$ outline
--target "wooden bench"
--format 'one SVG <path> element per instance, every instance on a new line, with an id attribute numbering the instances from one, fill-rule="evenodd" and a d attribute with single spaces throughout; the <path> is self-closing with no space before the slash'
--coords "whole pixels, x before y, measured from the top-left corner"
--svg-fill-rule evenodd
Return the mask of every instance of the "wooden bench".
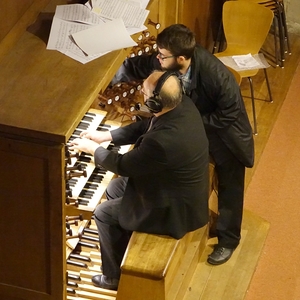
<path id="1" fill-rule="evenodd" d="M 143 233 L 137 232 L 133 232 L 121 265 L 121 276 L 116 299 L 121 300 L 182 300 L 189 283 L 207 243 L 209 227 L 212 227 L 211 218 L 210 223 L 203 227 L 194 231 L 188 233 L 182 238 L 177 240 L 169 236 Z M 209 166 L 210 180 L 209 195 L 211 195 L 216 188 L 217 183 L 215 173 L 214 163 L 211 159 Z M 212 216 L 211 210 L 209 215 Z"/>
<path id="2" fill-rule="evenodd" d="M 121 266 L 121 277 L 116 300 L 181 300 L 187 288 L 207 241 L 207 231 L 208 225 L 188 233 L 182 238 L 178 240 L 168 236 L 134 232 L 131 238 Z"/>

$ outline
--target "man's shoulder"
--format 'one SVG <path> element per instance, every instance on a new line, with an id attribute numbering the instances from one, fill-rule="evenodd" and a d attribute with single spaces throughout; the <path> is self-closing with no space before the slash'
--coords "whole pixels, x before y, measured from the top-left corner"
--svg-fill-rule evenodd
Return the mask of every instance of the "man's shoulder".
<path id="1" fill-rule="evenodd" d="M 199 44 L 197 44 L 195 48 L 195 52 L 196 54 L 198 53 L 207 55 L 212 56 L 214 55 L 205 48 Z"/>

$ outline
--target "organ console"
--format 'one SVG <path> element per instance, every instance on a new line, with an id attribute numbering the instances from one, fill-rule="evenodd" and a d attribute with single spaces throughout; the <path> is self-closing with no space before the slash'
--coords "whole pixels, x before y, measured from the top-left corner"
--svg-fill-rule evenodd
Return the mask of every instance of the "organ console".
<path id="1" fill-rule="evenodd" d="M 57 5 L 67 3 L 62 0 L 27 1 L 10 4 L 15 10 L 23 12 L 10 32 L 0 41 L 0 149 L 1 157 L 0 204 L 3 215 L 0 225 L 0 299 L 11 300 L 21 299 L 28 300 L 66 300 L 70 287 L 67 278 L 67 255 L 78 244 L 83 247 L 92 244 L 75 231 L 73 222 L 66 222 L 66 217 L 76 216 L 82 214 L 84 219 L 80 224 L 88 222 L 95 207 L 101 198 L 105 187 L 90 181 L 90 176 L 101 177 L 106 184 L 114 175 L 109 172 L 99 175 L 103 170 L 92 167 L 81 154 L 78 158 L 67 150 L 68 141 L 78 134 L 78 130 L 85 128 L 87 121 L 95 111 L 86 112 L 91 108 L 99 109 L 98 94 L 104 91 L 119 67 L 131 49 L 122 49 L 108 54 L 84 65 L 56 51 L 46 50 L 45 36 L 49 35 L 49 15 L 53 14 Z M 107 112 L 102 112 L 97 120 L 97 127 L 102 122 Z M 154 14 L 157 14 L 158 3 L 154 0 Z M 106 126 L 117 126 L 105 119 Z M 81 166 L 74 166 L 79 159 Z M 92 190 L 95 196 L 91 196 L 88 190 Z M 95 184 L 99 189 L 94 191 Z M 18 9 L 23 4 L 22 11 Z"/>
<path id="2" fill-rule="evenodd" d="M 57 51 L 45 50 L 50 30 L 51 20 L 57 5 L 71 3 L 66 0 L 13 0 L 8 2 L 2 1 L 0 5 L 0 166 L 1 173 L 0 192 L 1 221 L 0 226 L 0 300 L 50 300 L 83 299 L 122 299 L 122 293 L 95 288 L 90 283 L 91 273 L 100 271 L 101 261 L 98 244 L 91 214 L 102 197 L 105 185 L 114 175 L 94 166 L 91 158 L 84 154 L 71 153 L 68 149 L 68 141 L 76 136 L 85 128 L 98 128 L 102 126 L 119 126 L 125 115 L 131 122 L 137 112 L 132 109 L 141 106 L 139 101 L 133 102 L 141 83 L 135 83 L 126 87 L 126 94 L 105 94 L 107 87 L 123 60 L 138 49 L 123 49 L 114 51 L 86 64 L 82 64 Z M 134 35 L 142 52 L 156 51 L 155 37 L 159 29 L 181 20 L 182 16 L 178 16 L 179 1 L 167 0 L 150 0 L 148 7 L 150 11 L 148 29 L 141 34 L 142 38 L 138 40 L 139 34 Z M 124 111 L 108 108 L 123 98 L 128 100 Z M 118 149 L 121 153 L 129 149 Z M 114 144 L 106 145 L 113 149 Z M 123 299 L 131 299 L 125 295 Z"/>

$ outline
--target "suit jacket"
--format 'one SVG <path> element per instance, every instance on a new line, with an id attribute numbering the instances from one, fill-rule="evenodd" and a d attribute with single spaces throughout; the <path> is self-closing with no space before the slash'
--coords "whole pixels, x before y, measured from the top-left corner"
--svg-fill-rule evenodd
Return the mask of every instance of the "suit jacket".
<path id="1" fill-rule="evenodd" d="M 148 132 L 149 120 L 139 121 L 112 131 L 113 142 L 117 145 L 135 144 L 134 149 L 123 155 L 112 152 L 102 147 L 98 148 L 95 153 L 95 163 L 119 175 L 128 177 L 128 183 L 123 198 L 119 218 L 120 225 L 127 230 L 169 235 L 178 239 L 188 232 L 204 226 L 208 221 L 208 143 L 200 114 L 190 99 L 184 95 L 183 101 L 174 109 L 158 117 L 152 117 L 153 124 Z"/>
<path id="2" fill-rule="evenodd" d="M 247 167 L 252 167 L 254 163 L 254 143 L 252 130 L 244 104 L 239 87 L 233 75 L 221 61 L 205 49 L 199 45 L 195 49 L 191 64 L 191 92 L 190 96 L 197 107 L 202 116 L 206 132 L 210 141 L 217 134 L 225 145 L 242 164 Z M 125 60 L 113 79 L 112 84 L 117 82 L 144 79 L 148 77 L 155 69 L 161 69 L 160 64 L 155 54 L 138 56 Z M 220 153 L 220 151 L 213 151 L 216 149 L 210 149 L 214 152 Z"/>

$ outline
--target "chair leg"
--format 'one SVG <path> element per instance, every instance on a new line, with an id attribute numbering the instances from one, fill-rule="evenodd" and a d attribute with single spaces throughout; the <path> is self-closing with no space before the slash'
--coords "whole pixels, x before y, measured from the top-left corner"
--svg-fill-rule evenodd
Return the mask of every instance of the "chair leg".
<path id="1" fill-rule="evenodd" d="M 285 33 L 283 19 L 282 11 L 282 7 L 278 1 L 276 0 L 275 0 L 276 8 L 275 15 L 278 21 L 279 40 L 280 46 L 280 52 L 281 68 L 284 68 L 285 54 Z"/>
<path id="2" fill-rule="evenodd" d="M 277 68 L 280 65 L 279 60 L 279 52 L 277 38 L 278 21 L 276 17 L 274 17 L 273 22 L 274 39 L 275 51 L 275 61 Z"/>
<path id="3" fill-rule="evenodd" d="M 221 19 L 219 25 L 217 34 L 216 39 L 214 42 L 212 53 L 213 54 L 217 52 L 221 52 L 222 51 L 225 38 L 224 34 L 222 18 Z M 222 0 L 223 4 L 228 0 Z"/>
<path id="4" fill-rule="evenodd" d="M 270 87 L 269 81 L 266 68 L 262 69 L 264 70 L 265 77 L 267 85 L 267 87 L 269 95 L 269 102 L 273 103 L 273 100 Z"/>
<path id="5" fill-rule="evenodd" d="M 283 1 L 279 1 L 279 5 L 281 9 L 282 20 L 284 32 L 284 37 L 287 48 L 287 52 L 290 56 L 291 54 L 291 49 L 289 39 L 287 26 L 286 21 L 286 17 L 284 5 Z"/>
<path id="6" fill-rule="evenodd" d="M 255 105 L 254 92 L 252 79 L 253 78 L 249 77 L 248 78 L 250 86 L 251 96 L 252 105 L 253 121 L 253 131 L 254 135 L 257 135 L 258 134 L 257 127 L 256 114 Z"/>
<path id="7" fill-rule="evenodd" d="M 213 51 L 212 49 L 212 54 L 217 53 L 215 52 L 220 52 L 220 51 L 222 47 L 224 37 L 223 28 L 222 20 L 221 19 L 219 26 L 217 34 L 216 39 L 214 42 Z"/>

